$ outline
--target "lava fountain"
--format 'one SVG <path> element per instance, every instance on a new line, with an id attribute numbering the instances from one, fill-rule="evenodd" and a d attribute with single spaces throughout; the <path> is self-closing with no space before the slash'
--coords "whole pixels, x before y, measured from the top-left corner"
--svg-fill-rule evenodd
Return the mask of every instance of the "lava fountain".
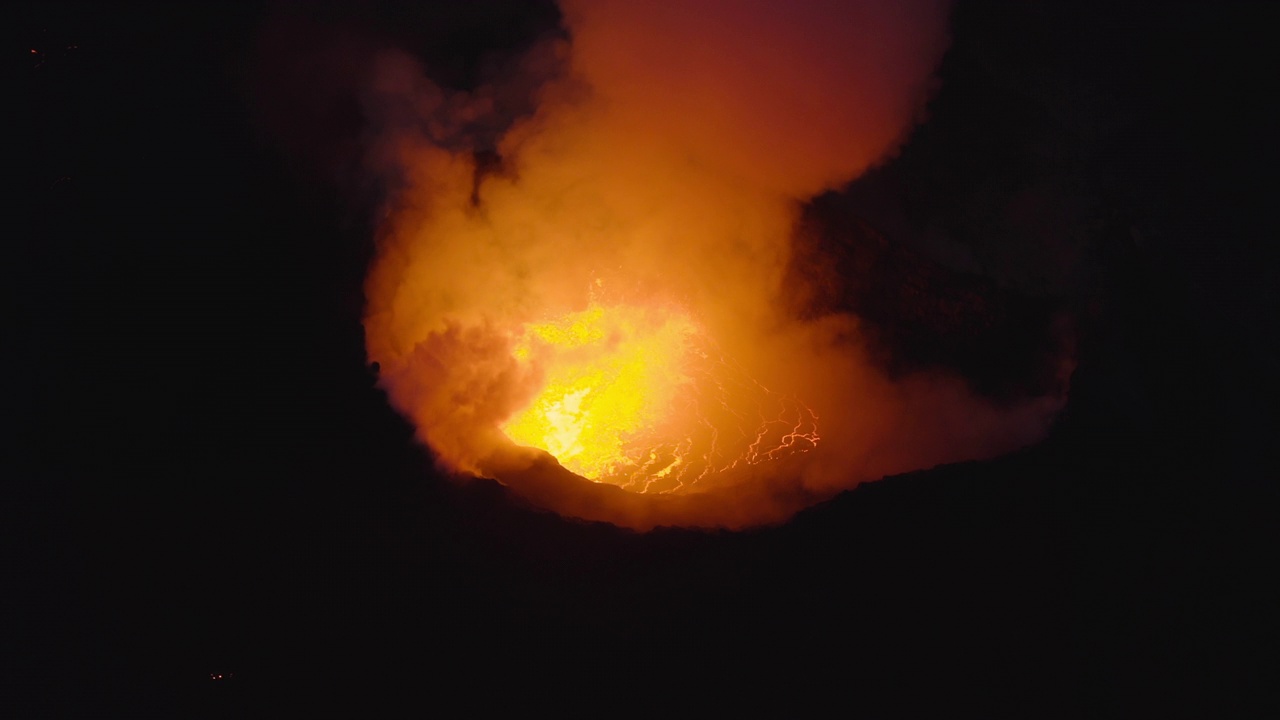
<path id="1" fill-rule="evenodd" d="M 961 379 L 937 373 L 888 379 L 865 357 L 857 317 L 842 312 L 798 313 L 794 282 L 831 282 L 788 274 L 792 235 L 804 200 L 844 184 L 893 151 L 917 119 L 946 40 L 947 4 L 930 0 L 895 3 L 835 2 L 565 0 L 562 5 L 566 35 L 539 45 L 505 78 L 467 93 L 440 88 L 405 55 L 386 54 L 375 64 L 364 105 L 375 134 L 369 162 L 397 182 L 366 283 L 366 343 L 391 404 L 412 421 L 441 466 L 457 475 L 494 477 L 534 504 L 569 516 L 646 530 L 661 525 L 741 527 L 783 520 L 798 510 L 864 480 L 945 462 L 990 456 L 1037 440 L 1063 398 L 1035 398 L 998 407 L 972 394 Z M 508 116 L 511 94 L 533 99 L 531 111 Z M 501 161 L 480 163 L 481 150 Z"/>

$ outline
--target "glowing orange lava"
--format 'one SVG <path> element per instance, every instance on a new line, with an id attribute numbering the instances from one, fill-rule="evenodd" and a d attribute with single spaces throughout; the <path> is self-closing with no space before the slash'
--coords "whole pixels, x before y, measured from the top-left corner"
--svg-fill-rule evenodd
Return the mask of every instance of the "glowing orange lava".
<path id="1" fill-rule="evenodd" d="M 592 479 L 631 474 L 654 461 L 642 456 L 636 440 L 652 433 L 672 411 L 677 396 L 692 381 L 683 370 L 683 361 L 689 350 L 689 340 L 699 330 L 688 316 L 677 312 L 659 313 L 632 307 L 604 307 L 598 305 L 551 321 L 528 326 L 515 351 L 517 359 L 545 366 L 545 386 L 530 406 L 507 421 L 501 428 L 514 442 L 544 448 L 571 471 Z M 672 458 L 667 466 L 680 460 Z"/>
<path id="2" fill-rule="evenodd" d="M 714 345 L 702 327 L 687 313 L 675 307 L 646 308 L 637 306 L 592 304 L 588 309 L 526 326 L 518 338 L 513 353 L 518 362 L 542 374 L 541 389 L 532 401 L 500 426 L 513 442 L 545 449 L 570 471 L 598 482 L 609 482 L 637 492 L 675 492 L 686 488 L 710 473 L 812 449 L 818 442 L 816 418 L 801 402 L 771 393 L 712 350 Z"/>

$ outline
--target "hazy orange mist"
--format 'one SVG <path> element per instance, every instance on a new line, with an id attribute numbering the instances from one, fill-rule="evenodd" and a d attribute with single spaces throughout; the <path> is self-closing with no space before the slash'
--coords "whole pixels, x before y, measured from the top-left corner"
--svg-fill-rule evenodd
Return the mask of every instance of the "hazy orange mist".
<path id="1" fill-rule="evenodd" d="M 961 380 L 937 375 L 889 382 L 861 354 L 857 318 L 840 314 L 802 321 L 790 316 L 779 301 L 799 204 L 814 194 L 847 182 L 894 150 L 919 114 L 946 39 L 947 4 L 930 0 L 895 2 L 716 0 L 653 2 L 565 0 L 563 7 L 572 43 L 543 45 L 533 58 L 562 57 L 566 71 L 542 85 L 538 110 L 506 131 L 499 144 L 502 171 L 479 173 L 462 127 L 495 112 L 490 93 L 451 94 L 433 85 L 405 58 L 388 54 L 376 66 L 366 105 L 380 130 L 371 155 L 378 168 L 400 172 L 406 184 L 387 219 L 367 282 L 366 345 L 394 407 L 411 419 L 445 468 L 495 477 L 534 503 L 569 516 L 646 529 L 659 525 L 739 527 L 782 520 L 797 510 L 862 481 L 944 462 L 990 456 L 1037 440 L 1063 398 L 1032 398 L 1018 407 L 998 409 L 970 393 Z M 555 369 L 517 347 L 528 328 L 586 311 L 603 296 L 615 306 L 680 309 L 742 376 L 774 398 L 796 399 L 819 419 L 822 442 L 766 462 L 739 464 L 671 494 L 639 494 L 572 475 L 540 451 L 517 447 L 499 430 L 534 401 Z"/>

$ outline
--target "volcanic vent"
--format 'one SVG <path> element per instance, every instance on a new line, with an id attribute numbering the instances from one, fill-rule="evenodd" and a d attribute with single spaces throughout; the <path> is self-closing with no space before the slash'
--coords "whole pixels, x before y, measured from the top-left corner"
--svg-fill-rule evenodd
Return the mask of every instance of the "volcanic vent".
<path id="1" fill-rule="evenodd" d="M 412 421 L 441 464 L 456 473 L 494 477 L 533 502 L 566 515 L 645 529 L 664 524 L 735 527 L 775 521 L 855 483 L 895 472 L 1002 452 L 1037 439 L 1062 401 L 1058 396 L 994 405 L 971 393 L 963 380 L 933 371 L 888 378 L 866 357 L 860 320 L 846 307 L 795 309 L 796 283 L 833 282 L 831 273 L 797 274 L 791 245 L 805 200 L 850 180 L 897 147 L 918 115 L 945 42 L 947 4 L 926 0 L 898 3 L 566 0 L 562 6 L 567 37 L 535 47 L 517 76 L 538 78 L 533 113 L 503 124 L 501 83 L 464 93 L 441 88 L 404 55 L 385 55 L 375 66 L 365 108 L 379 130 L 371 158 L 404 182 L 386 218 L 367 282 L 366 339 L 391 403 Z M 489 149 L 477 128 L 504 127 Z"/>

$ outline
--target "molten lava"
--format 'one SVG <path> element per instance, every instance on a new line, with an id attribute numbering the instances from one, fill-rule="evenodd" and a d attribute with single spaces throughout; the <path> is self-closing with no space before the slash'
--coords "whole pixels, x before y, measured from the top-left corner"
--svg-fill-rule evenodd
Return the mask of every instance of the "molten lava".
<path id="1" fill-rule="evenodd" d="M 566 468 L 583 477 L 640 492 L 677 492 L 688 488 L 708 474 L 812 449 L 819 440 L 814 414 L 800 402 L 768 391 L 718 354 L 705 330 L 686 312 L 678 308 L 594 304 L 588 309 L 526 326 L 514 345 L 514 358 L 542 378 L 541 389 L 529 404 L 501 425 L 501 430 L 514 442 L 547 450 Z"/>
<path id="2" fill-rule="evenodd" d="M 632 473 L 647 462 L 641 447 L 673 409 L 678 396 L 691 381 L 682 368 L 691 336 L 698 332 L 691 319 L 680 313 L 654 313 L 631 307 L 596 307 L 527 327 L 514 352 L 517 359 L 545 366 L 545 386 L 530 406 L 506 422 L 501 428 L 514 442 L 540 447 L 551 453 L 569 470 L 592 479 Z"/>

